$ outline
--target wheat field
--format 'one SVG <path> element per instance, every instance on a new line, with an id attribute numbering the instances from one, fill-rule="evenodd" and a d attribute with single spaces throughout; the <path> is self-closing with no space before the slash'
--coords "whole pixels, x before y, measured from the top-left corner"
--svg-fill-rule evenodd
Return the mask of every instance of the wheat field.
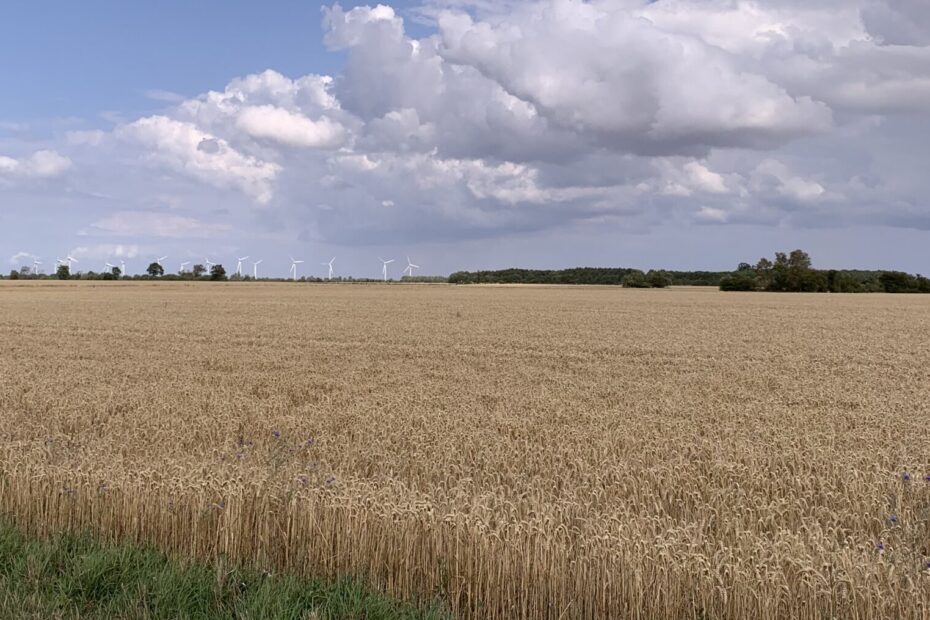
<path id="1" fill-rule="evenodd" d="M 389 594 L 412 600 L 443 599 L 455 616 L 466 618 L 915 618 L 930 615 L 930 306 L 919 296 L 732 294 L 697 289 L 643 290 L 583 287 L 9 282 L 0 286 L 0 510 L 33 535 L 89 528 L 108 540 L 146 541 L 181 557 L 230 561 L 266 570 L 325 576 L 359 575 Z"/>

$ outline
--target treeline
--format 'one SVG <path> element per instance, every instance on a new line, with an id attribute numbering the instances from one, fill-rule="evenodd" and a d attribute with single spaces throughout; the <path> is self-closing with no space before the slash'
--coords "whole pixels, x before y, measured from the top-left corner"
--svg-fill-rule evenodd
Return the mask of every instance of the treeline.
<path id="1" fill-rule="evenodd" d="M 883 292 L 890 293 L 930 293 L 930 279 L 923 276 L 896 271 L 866 270 L 824 270 L 812 268 L 811 256 L 799 249 L 788 253 L 776 252 L 774 261 L 762 257 L 756 264 L 740 263 L 735 271 L 728 274 L 720 280 L 719 289 L 726 291 L 820 292 L 853 293 Z"/>
<path id="2" fill-rule="evenodd" d="M 202 265 L 195 265 L 192 270 L 175 273 L 165 273 L 164 269 L 156 263 L 151 263 L 144 274 L 127 275 L 122 273 L 119 267 L 114 267 L 108 271 L 71 272 L 67 265 L 59 265 L 54 273 L 48 274 L 41 273 L 37 274 L 30 268 L 25 266 L 17 270 L 11 270 L 5 278 L 11 280 L 62 280 L 147 281 L 151 280 L 168 281 L 235 281 L 290 282 L 295 281 L 289 277 L 261 277 L 257 279 L 247 274 L 228 274 L 222 264 L 213 264 L 209 270 Z M 296 282 L 326 283 L 379 283 L 384 280 L 378 278 L 359 278 L 348 276 L 336 276 L 331 279 L 312 276 L 300 276 Z M 449 280 L 445 276 L 403 275 L 399 281 L 405 283 L 444 283 Z M 0 274 L 0 279 L 4 279 L 4 275 Z"/>
<path id="3" fill-rule="evenodd" d="M 651 270 L 647 272 L 632 268 L 601 268 L 584 267 L 559 270 L 539 270 L 512 268 L 500 270 L 466 271 L 455 272 L 449 276 L 448 281 L 455 284 L 574 284 L 597 285 L 619 285 L 634 288 L 662 288 L 673 285 L 718 286 L 721 280 L 729 272 Z"/>

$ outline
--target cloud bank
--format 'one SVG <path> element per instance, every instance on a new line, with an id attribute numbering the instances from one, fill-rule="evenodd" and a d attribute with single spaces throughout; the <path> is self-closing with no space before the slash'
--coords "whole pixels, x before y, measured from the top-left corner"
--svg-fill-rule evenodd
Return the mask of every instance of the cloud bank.
<path id="1" fill-rule="evenodd" d="M 171 105 L 157 114 L 119 123 L 113 130 L 73 131 L 55 149 L 0 158 L 0 183 L 58 177 L 71 168 L 101 170 L 86 191 L 107 194 L 132 180 L 132 198 L 85 222 L 85 234 L 180 238 L 240 236 L 252 231 L 336 244 L 375 244 L 387 236 L 406 242 L 492 238 L 590 223 L 619 230 L 742 224 L 806 228 L 869 225 L 930 229 L 929 182 L 914 161 L 926 157 L 930 120 L 930 6 L 922 0 L 598 0 L 590 2 L 549 0 L 517 3 L 434 2 L 404 15 L 387 5 L 323 9 L 326 46 L 346 59 L 339 75 L 285 76 L 273 70 L 234 79 L 224 88 L 189 99 L 155 96 Z M 407 30 L 410 18 L 426 23 L 427 36 L 413 37 Z M 181 211 L 167 215 L 152 212 L 155 197 Z M 228 224 L 209 223 L 220 212 Z"/>

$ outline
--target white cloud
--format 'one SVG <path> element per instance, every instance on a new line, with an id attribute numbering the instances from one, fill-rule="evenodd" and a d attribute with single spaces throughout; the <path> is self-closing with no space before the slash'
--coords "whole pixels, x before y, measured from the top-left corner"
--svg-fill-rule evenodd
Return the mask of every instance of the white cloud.
<path id="1" fill-rule="evenodd" d="M 695 215 L 695 219 L 705 222 L 712 223 L 724 223 L 728 221 L 728 216 L 727 212 L 720 208 L 708 207 L 705 206 L 700 208 L 698 212 Z"/>
<path id="2" fill-rule="evenodd" d="M 140 256 L 140 249 L 138 245 L 134 244 L 98 244 L 91 246 L 80 246 L 71 250 L 68 255 L 80 259 L 98 259 L 102 260 L 111 259 L 132 259 Z"/>
<path id="3" fill-rule="evenodd" d="M 12 266 L 17 267 L 26 265 L 31 266 L 39 257 L 31 253 L 20 251 L 15 254 L 8 259 L 8 263 Z"/>
<path id="4" fill-rule="evenodd" d="M 163 237 L 179 239 L 194 238 L 209 238 L 220 237 L 230 232 L 231 227 L 224 223 L 208 223 L 189 217 L 153 212 L 119 212 L 103 218 L 93 224 L 86 234 L 111 234 L 129 237 Z"/>
<path id="5" fill-rule="evenodd" d="M 40 150 L 27 157 L 18 159 L 0 155 L 0 178 L 17 179 L 46 179 L 60 176 L 71 167 L 72 163 L 70 159 L 53 150 Z"/>
<path id="6" fill-rule="evenodd" d="M 766 159 L 757 166 L 754 173 L 758 183 L 765 183 L 770 180 L 774 181 L 776 190 L 784 197 L 803 202 L 811 202 L 821 197 L 825 192 L 825 188 L 819 183 L 801 177 L 792 173 L 785 164 L 774 159 Z"/>
<path id="7" fill-rule="evenodd" d="M 66 132 L 65 136 L 67 144 L 74 146 L 98 146 L 103 143 L 106 138 L 107 134 L 100 130 L 78 130 Z"/>
<path id="8" fill-rule="evenodd" d="M 681 34 L 656 27 L 651 21 L 633 14 L 623 2 L 573 3 L 555 0 L 525 5 L 497 22 L 476 22 L 464 13 L 447 12 L 440 16 L 441 56 L 451 63 L 471 67 L 498 84 L 506 91 L 530 104 L 551 122 L 583 134 L 591 134 L 613 145 L 643 152 L 659 150 L 672 153 L 690 145 L 719 146 L 768 146 L 782 143 L 796 136 L 823 130 L 831 126 L 831 109 L 807 96 L 794 97 L 763 73 L 746 67 L 739 60 L 687 32 Z"/>
<path id="9" fill-rule="evenodd" d="M 183 239 L 270 236 L 356 244 L 401 240 L 464 239 L 597 224 L 598 229 L 646 230 L 697 223 L 820 226 L 826 221 L 930 227 L 925 201 L 930 184 L 922 170 L 930 128 L 930 49 L 923 37 L 927 4 L 919 0 L 632 0 L 489 2 L 482 0 L 433 0 L 418 16 L 429 33 L 416 38 L 406 31 L 402 13 L 386 6 L 324 9 L 325 43 L 345 60 L 339 75 L 287 76 L 272 70 L 233 79 L 223 88 L 180 101 L 172 93 L 149 93 L 168 104 L 159 115 L 119 122 L 115 132 L 77 131 L 66 133 L 59 157 L 75 159 L 82 172 L 56 184 L 22 184 L 37 195 L 46 186 L 68 186 L 67 198 L 97 196 L 100 206 L 70 211 L 96 223 L 86 233 Z M 48 173 L 55 167 L 10 157 L 0 159 L 0 183 Z M 24 143 L 10 140 L 0 146 L 22 154 Z"/>
<path id="10" fill-rule="evenodd" d="M 121 137 L 145 147 L 156 161 L 180 173 L 188 175 L 219 187 L 233 187 L 245 193 L 261 204 L 268 204 L 273 196 L 272 184 L 281 167 L 238 152 L 227 141 L 200 130 L 193 124 L 176 120 L 163 116 L 153 116 L 144 118 L 119 128 L 116 133 Z"/>
<path id="11" fill-rule="evenodd" d="M 339 145 L 344 140 L 344 131 L 341 126 L 324 116 L 317 120 L 312 120 L 302 115 L 269 105 L 246 107 L 239 112 L 236 123 L 238 127 L 254 138 L 272 140 L 288 146 L 315 148 L 331 148 Z"/>
<path id="12" fill-rule="evenodd" d="M 152 100 L 168 103 L 179 103 L 185 100 L 184 96 L 174 92 L 160 89 L 151 89 L 144 92 L 145 97 Z"/>

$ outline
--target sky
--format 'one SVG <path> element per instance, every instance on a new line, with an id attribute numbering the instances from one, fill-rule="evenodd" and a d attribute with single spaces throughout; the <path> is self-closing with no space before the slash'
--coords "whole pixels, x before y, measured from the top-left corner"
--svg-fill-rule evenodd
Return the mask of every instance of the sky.
<path id="1" fill-rule="evenodd" d="M 97 270 L 122 260 L 134 274 L 162 255 L 168 272 L 208 258 L 234 268 L 237 256 L 262 261 L 259 275 L 286 275 L 293 258 L 303 260 L 298 274 L 323 276 L 332 257 L 336 275 L 379 276 L 380 257 L 397 259 L 389 273 L 398 278 L 408 255 L 424 275 L 508 267 L 614 266 L 679 269 L 728 269 L 780 251 L 804 248 L 822 268 L 883 268 L 930 274 L 930 4 L 924 0 L 495 0 L 432 0 L 376 5 L 286 0 L 251 2 L 165 0 L 151 3 L 4 0 L 0 7 L 0 260 L 4 271 L 40 260 L 46 272 L 66 254 L 78 259 L 75 270 Z"/>

